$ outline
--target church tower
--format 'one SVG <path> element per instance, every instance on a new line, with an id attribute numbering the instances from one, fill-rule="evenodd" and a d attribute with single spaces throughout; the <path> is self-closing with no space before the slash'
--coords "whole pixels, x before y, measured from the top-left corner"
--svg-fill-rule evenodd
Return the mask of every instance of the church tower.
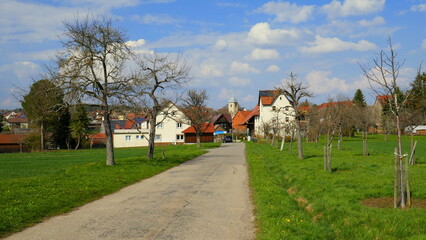
<path id="1" fill-rule="evenodd" d="M 234 117 L 239 110 L 239 106 L 237 100 L 236 101 L 234 97 L 232 97 L 228 102 L 228 111 L 232 118 Z"/>

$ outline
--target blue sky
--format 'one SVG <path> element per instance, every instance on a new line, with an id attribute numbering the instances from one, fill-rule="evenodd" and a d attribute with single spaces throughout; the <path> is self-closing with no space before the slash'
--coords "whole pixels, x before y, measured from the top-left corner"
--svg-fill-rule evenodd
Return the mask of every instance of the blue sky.
<path id="1" fill-rule="evenodd" d="M 273 89 L 286 79 L 291 72 L 295 73 L 299 80 L 309 85 L 315 96 L 310 101 L 319 104 L 327 101 L 328 97 L 343 96 L 352 98 L 356 89 L 362 89 L 369 103 L 373 103 L 373 96 L 358 64 L 370 63 L 380 50 L 387 49 L 387 38 L 391 37 L 400 60 L 405 61 L 400 76 L 400 85 L 405 89 L 416 75 L 417 69 L 426 56 L 426 0 L 357 0 L 251 1 L 146 0 L 4 0 L 0 0 L 0 108 L 15 108 L 21 105 L 14 95 L 19 95 L 19 88 L 28 88 L 34 79 L 38 79 L 43 68 L 61 47 L 58 37 L 63 31 L 62 21 L 86 15 L 88 11 L 97 14 L 108 14 L 116 21 L 116 25 L 127 30 L 128 40 L 140 43 L 134 48 L 141 51 L 152 50 L 182 54 L 191 68 L 192 79 L 186 87 L 207 90 L 210 97 L 210 106 L 216 108 L 224 106 L 233 95 L 241 105 L 249 109 L 253 108 L 257 101 L 258 90 Z"/>

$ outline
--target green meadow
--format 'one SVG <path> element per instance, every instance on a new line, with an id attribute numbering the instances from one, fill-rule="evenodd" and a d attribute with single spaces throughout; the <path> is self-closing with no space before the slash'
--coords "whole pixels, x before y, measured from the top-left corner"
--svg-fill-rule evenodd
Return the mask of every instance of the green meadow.
<path id="1" fill-rule="evenodd" d="M 161 147 L 156 147 L 155 159 L 151 160 L 146 158 L 146 149 L 142 148 L 115 149 L 116 166 L 105 166 L 105 149 L 101 149 L 70 151 L 58 151 L 31 153 L 0 154 L 0 237 L 23 229 L 51 216 L 67 212 L 74 208 L 116 191 L 126 186 L 159 173 L 172 167 L 206 153 L 204 149 L 197 149 L 195 145 L 183 145 L 179 146 L 168 146 L 164 148 L 165 157 L 163 161 Z M 203 144 L 204 148 L 217 147 L 221 144 Z"/>
<path id="2" fill-rule="evenodd" d="M 250 180 L 255 208 L 257 231 L 257 239 L 378 239 L 388 240 L 395 239 L 426 239 L 426 136 L 416 137 L 417 142 L 417 164 L 409 168 L 412 195 L 414 206 L 407 210 L 393 209 L 393 150 L 396 145 L 396 136 L 389 136 L 386 142 L 382 135 L 372 135 L 369 141 L 369 156 L 363 157 L 362 152 L 362 141 L 360 137 L 345 138 L 339 151 L 337 147 L 337 143 L 333 143 L 333 172 L 325 172 L 323 165 L 323 152 L 324 140 L 319 143 L 304 143 L 304 151 L 305 159 L 299 160 L 297 156 L 297 143 L 293 143 L 293 152 L 289 152 L 289 143 L 286 143 L 285 148 L 282 152 L 266 143 L 246 143 L 246 151 L 249 168 Z M 404 151 L 409 152 L 409 138 L 404 136 Z M 371 202 L 367 207 L 365 202 Z"/>

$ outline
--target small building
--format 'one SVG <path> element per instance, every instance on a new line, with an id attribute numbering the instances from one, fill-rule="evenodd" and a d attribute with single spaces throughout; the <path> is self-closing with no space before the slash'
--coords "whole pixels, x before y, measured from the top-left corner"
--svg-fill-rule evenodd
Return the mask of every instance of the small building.
<path id="1" fill-rule="evenodd" d="M 215 116 L 214 116 L 212 120 L 213 125 L 218 126 L 219 126 L 229 133 L 231 132 L 232 128 L 232 118 L 230 114 L 219 114 Z"/>
<path id="2" fill-rule="evenodd" d="M 202 128 L 202 134 L 200 139 L 201 143 L 212 142 L 214 142 L 214 136 L 215 128 L 213 124 L 211 123 L 205 123 Z M 196 132 L 195 128 L 192 126 L 191 126 L 181 132 L 185 135 L 185 143 L 197 143 Z"/>
<path id="3" fill-rule="evenodd" d="M 157 145 L 182 144 L 185 142 L 184 137 L 183 130 L 189 127 L 187 123 L 188 121 L 182 111 L 174 104 L 170 102 L 169 106 L 165 107 L 157 116 L 156 120 L 155 143 Z M 149 132 L 151 122 L 149 118 L 135 118 L 132 120 L 123 120 L 124 122 L 115 126 L 114 131 L 114 147 L 118 148 L 131 147 L 143 147 L 148 146 Z"/>
<path id="4" fill-rule="evenodd" d="M 248 126 L 244 125 L 244 119 L 252 112 L 250 111 L 240 111 L 239 110 L 232 120 L 232 127 L 235 133 L 236 132 L 246 132 L 247 127 Z"/>
<path id="5" fill-rule="evenodd" d="M 25 143 L 25 140 L 28 135 L 16 134 L 0 134 L 0 153 L 11 153 L 24 152 L 28 152 L 29 150 Z"/>

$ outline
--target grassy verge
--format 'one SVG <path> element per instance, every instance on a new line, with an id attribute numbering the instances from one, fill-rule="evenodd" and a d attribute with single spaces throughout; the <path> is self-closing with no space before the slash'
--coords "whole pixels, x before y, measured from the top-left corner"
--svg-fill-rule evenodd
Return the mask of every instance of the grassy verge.
<path id="1" fill-rule="evenodd" d="M 146 149 L 137 148 L 127 149 L 115 149 L 117 166 L 105 166 L 105 149 L 70 151 L 63 151 L 17 154 L 0 154 L 0 237 L 22 229 L 40 221 L 44 218 L 66 212 L 76 207 L 99 198 L 104 195 L 109 194 L 138 181 L 152 176 L 195 157 L 204 154 L 205 150 L 197 149 L 195 145 L 184 145 L 180 146 L 165 146 L 165 160 L 161 158 L 161 147 L 156 148 L 156 159 L 150 160 L 146 158 Z M 217 147 L 221 144 L 203 144 L 204 148 Z"/>
<path id="2" fill-rule="evenodd" d="M 370 156 L 362 157 L 362 140 L 356 137 L 345 139 L 340 150 L 336 149 L 337 144 L 333 144 L 333 167 L 336 171 L 332 173 L 323 171 L 323 149 L 324 143 L 304 143 L 305 160 L 297 160 L 297 144 L 293 145 L 293 154 L 289 154 L 288 143 L 283 153 L 267 144 L 247 143 L 247 154 L 257 222 L 259 230 L 257 238 L 262 239 L 415 239 L 426 239 L 426 209 L 415 207 L 408 210 L 396 210 L 392 208 L 372 208 L 364 205 L 360 202 L 365 199 L 378 198 L 393 198 L 393 149 L 397 141 L 394 136 L 383 142 L 383 136 L 373 136 L 369 142 Z M 417 147 L 418 164 L 410 167 L 410 175 L 412 195 L 416 199 L 426 199 L 426 137 L 417 137 L 418 142 Z M 408 153 L 409 139 L 404 136 L 404 143 Z"/>

